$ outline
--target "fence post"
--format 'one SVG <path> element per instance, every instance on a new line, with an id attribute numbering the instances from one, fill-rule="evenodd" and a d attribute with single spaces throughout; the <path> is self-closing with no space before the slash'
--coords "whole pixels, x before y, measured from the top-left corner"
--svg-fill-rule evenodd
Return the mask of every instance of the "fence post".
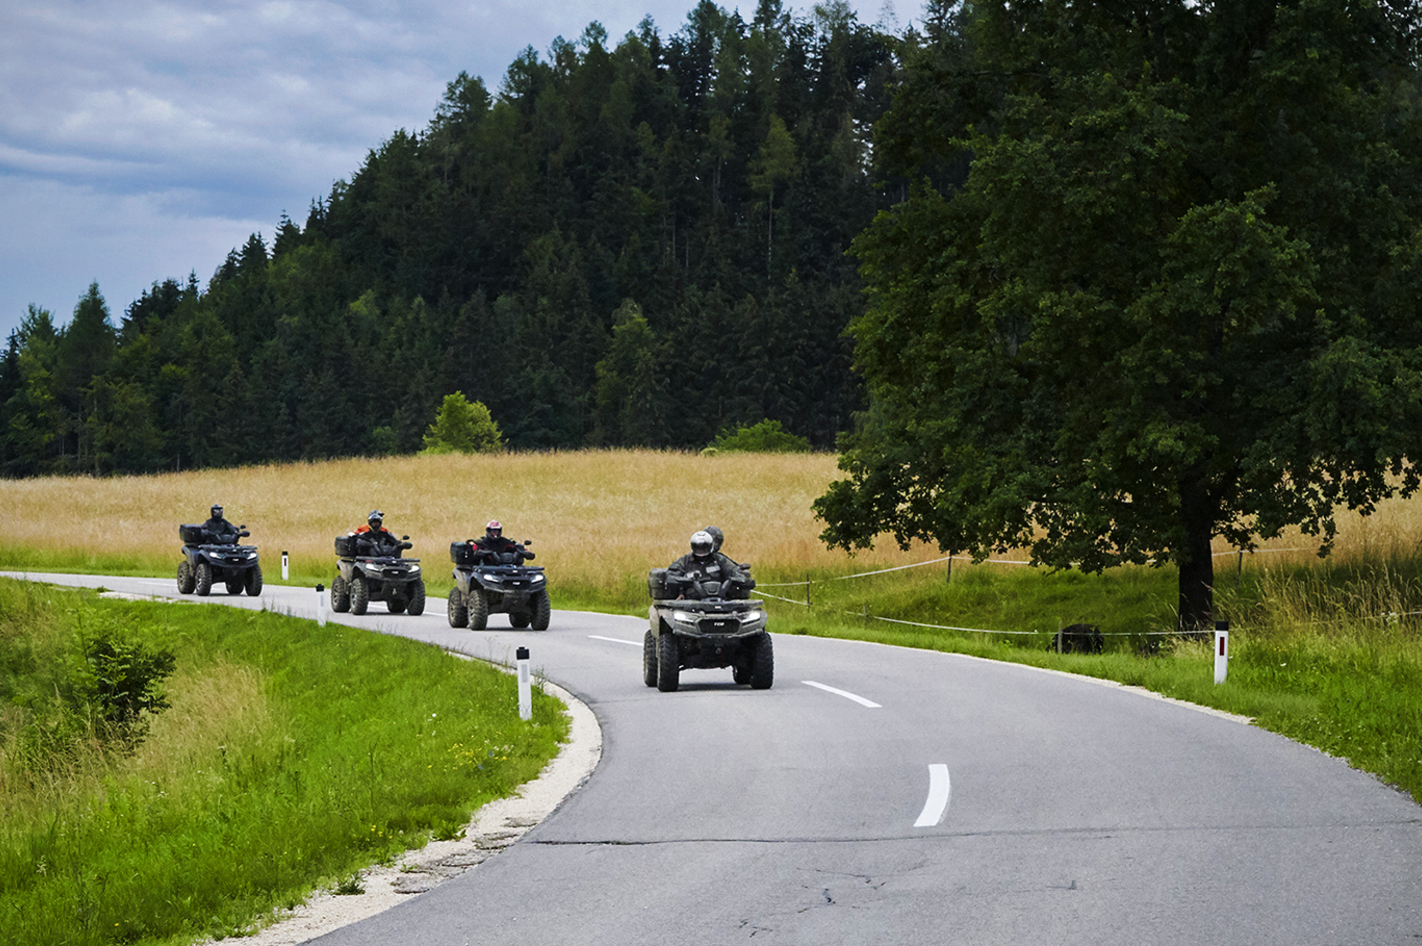
<path id="1" fill-rule="evenodd" d="M 806 606 L 808 610 L 811 606 L 810 585 L 810 579 L 807 571 L 805 580 L 806 588 Z"/>

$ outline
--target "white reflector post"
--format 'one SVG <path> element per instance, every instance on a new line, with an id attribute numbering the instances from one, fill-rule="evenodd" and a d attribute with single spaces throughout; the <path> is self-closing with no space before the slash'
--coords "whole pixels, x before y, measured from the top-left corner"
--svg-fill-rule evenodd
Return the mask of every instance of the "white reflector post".
<path id="1" fill-rule="evenodd" d="M 1226 681 L 1228 665 L 1228 643 L 1229 637 L 1228 622 L 1217 622 L 1215 631 L 1214 664 L 1214 681 L 1217 686 Z"/>
<path id="2" fill-rule="evenodd" d="M 518 695 L 519 715 L 522 720 L 531 720 L 531 681 L 529 665 L 529 650 L 525 647 L 519 647 L 516 652 L 517 664 Z"/>
<path id="3" fill-rule="evenodd" d="M 288 552 L 283 550 L 281 554 L 282 580 L 285 581 L 289 579 L 289 559 Z"/>
<path id="4" fill-rule="evenodd" d="M 317 598 L 317 616 L 318 626 L 326 626 L 326 597 L 323 583 L 316 586 Z"/>

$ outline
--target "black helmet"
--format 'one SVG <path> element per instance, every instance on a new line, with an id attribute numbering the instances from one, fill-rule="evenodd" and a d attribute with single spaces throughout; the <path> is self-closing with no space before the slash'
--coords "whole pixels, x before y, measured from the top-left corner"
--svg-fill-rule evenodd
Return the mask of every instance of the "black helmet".
<path id="1" fill-rule="evenodd" d="M 724 540 L 724 535 L 721 529 L 715 526 L 708 526 L 702 530 L 711 536 L 713 541 L 713 552 L 719 552 Z"/>
<path id="2" fill-rule="evenodd" d="M 223 507 L 220 505 L 214 504 L 210 510 L 211 517 L 219 519 L 223 517 Z"/>
<path id="3" fill-rule="evenodd" d="M 486 527 L 486 537 L 491 538 L 502 537 L 502 524 L 497 520 L 491 520 Z"/>
<path id="4" fill-rule="evenodd" d="M 373 530 L 380 528 L 383 522 L 383 513 L 379 510 L 372 510 L 368 516 L 368 524 Z"/>
<path id="5" fill-rule="evenodd" d="M 690 540 L 691 550 L 693 554 L 699 558 L 709 555 L 714 551 L 714 541 L 711 535 L 706 531 L 702 530 L 694 533 Z"/>

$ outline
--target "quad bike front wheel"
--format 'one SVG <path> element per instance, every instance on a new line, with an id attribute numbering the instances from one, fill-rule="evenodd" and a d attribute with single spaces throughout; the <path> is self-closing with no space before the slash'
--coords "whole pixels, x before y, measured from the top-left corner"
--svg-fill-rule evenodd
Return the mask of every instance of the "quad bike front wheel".
<path id="1" fill-rule="evenodd" d="M 769 634 L 762 632 L 757 641 L 751 663 L 749 683 L 753 689 L 768 689 L 773 685 L 774 667 L 773 645 Z"/>
<path id="2" fill-rule="evenodd" d="M 367 612 L 369 604 L 369 589 L 364 578 L 358 575 L 350 579 L 350 613 L 357 615 L 363 615 Z"/>
<path id="3" fill-rule="evenodd" d="M 458 587 L 454 587 L 450 592 L 447 599 L 447 617 L 450 628 L 462 628 L 468 625 L 469 619 L 468 609 L 463 600 L 463 596 Z"/>
<path id="4" fill-rule="evenodd" d="M 245 577 L 245 590 L 248 595 L 254 597 L 260 595 L 263 587 L 263 576 L 260 565 L 254 565 L 247 573 Z"/>
<path id="5" fill-rule="evenodd" d="M 192 568 L 188 561 L 185 559 L 178 565 L 177 576 L 177 583 L 180 594 L 189 594 L 193 593 L 196 583 Z"/>
<path id="6" fill-rule="evenodd" d="M 411 616 L 418 616 L 423 613 L 426 603 L 426 590 L 423 579 L 416 579 L 411 588 L 411 594 L 407 606 L 407 613 Z"/>
<path id="7" fill-rule="evenodd" d="M 679 646 L 674 635 L 668 631 L 657 636 L 657 676 L 656 685 L 660 692 L 675 692 L 679 685 Z"/>
<path id="8" fill-rule="evenodd" d="M 484 592 L 481 588 L 471 587 L 468 598 L 469 627 L 474 630 L 483 630 L 487 627 L 488 613 L 488 602 Z"/>
<path id="9" fill-rule="evenodd" d="M 649 629 L 644 633 L 643 650 L 643 676 L 645 685 L 649 687 L 656 687 L 658 680 L 658 664 L 656 638 Z"/>
<path id="10" fill-rule="evenodd" d="M 206 562 L 200 562 L 195 568 L 195 580 L 194 591 L 199 596 L 209 596 L 213 580 L 212 567 Z"/>
<path id="11" fill-rule="evenodd" d="M 542 631 L 548 628 L 551 615 L 551 606 L 547 589 L 543 588 L 533 596 L 532 605 L 531 626 L 533 630 Z"/>
<path id="12" fill-rule="evenodd" d="M 349 612 L 351 605 L 350 591 L 348 582 L 338 574 L 332 581 L 331 588 L 331 603 L 333 611 L 337 613 Z"/>

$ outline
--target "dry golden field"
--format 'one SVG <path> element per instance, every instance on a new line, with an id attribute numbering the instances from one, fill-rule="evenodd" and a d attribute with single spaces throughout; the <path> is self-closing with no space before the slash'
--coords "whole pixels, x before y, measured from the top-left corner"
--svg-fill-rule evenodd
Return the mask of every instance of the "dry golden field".
<path id="1" fill-rule="evenodd" d="M 431 583 L 447 578 L 448 544 L 480 534 L 486 521 L 497 517 L 510 537 L 531 542 L 556 585 L 614 592 L 641 584 L 648 568 L 666 564 L 686 550 L 690 533 L 712 523 L 726 531 L 728 555 L 754 564 L 762 582 L 810 573 L 827 575 L 927 561 L 940 555 L 932 546 L 900 551 L 890 538 L 855 556 L 823 547 L 810 505 L 838 474 L 833 454 L 700 454 L 668 451 L 608 450 L 356 459 L 117 478 L 57 477 L 0 481 L 0 563 L 13 563 L 20 549 L 75 567 L 77 549 L 130 561 L 137 568 L 177 563 L 178 523 L 204 521 L 213 502 L 224 505 L 229 520 L 247 525 L 260 548 L 268 581 L 280 580 L 280 551 L 289 550 L 294 577 L 324 574 L 334 566 L 333 537 L 363 523 L 369 510 L 380 508 L 391 532 L 410 535 Z M 1422 499 L 1386 501 L 1372 518 L 1340 513 L 1339 557 L 1368 552 L 1389 554 L 1412 546 L 1422 526 Z M 1310 560 L 1318 543 L 1295 533 L 1266 544 L 1272 551 L 1253 560 L 1259 565 Z M 1233 560 L 1218 559 L 1217 568 L 1229 568 Z"/>
<path id="2" fill-rule="evenodd" d="M 664 565 L 685 552 L 690 534 L 705 525 L 719 525 L 727 534 L 726 551 L 738 560 L 756 563 L 758 575 L 774 569 L 844 569 L 851 557 L 822 547 L 809 505 L 837 474 L 834 455 L 701 454 L 659 451 L 616 450 L 358 459 L 104 479 L 77 477 L 0 480 L 0 534 L 6 547 L 62 554 L 78 549 L 108 550 L 139 561 L 177 559 L 179 523 L 204 521 L 213 502 L 224 505 L 228 519 L 248 526 L 270 582 L 280 579 L 280 551 L 289 550 L 294 572 L 320 574 L 334 564 L 333 537 L 363 524 L 370 509 L 380 508 L 392 533 L 410 535 L 432 581 L 445 576 L 449 542 L 480 535 L 487 520 L 498 518 L 511 538 L 527 540 L 558 583 L 608 589 L 644 581 L 648 567 Z M 933 555 L 902 553 L 889 541 L 882 550 L 853 559 L 853 564 L 901 564 Z"/>

